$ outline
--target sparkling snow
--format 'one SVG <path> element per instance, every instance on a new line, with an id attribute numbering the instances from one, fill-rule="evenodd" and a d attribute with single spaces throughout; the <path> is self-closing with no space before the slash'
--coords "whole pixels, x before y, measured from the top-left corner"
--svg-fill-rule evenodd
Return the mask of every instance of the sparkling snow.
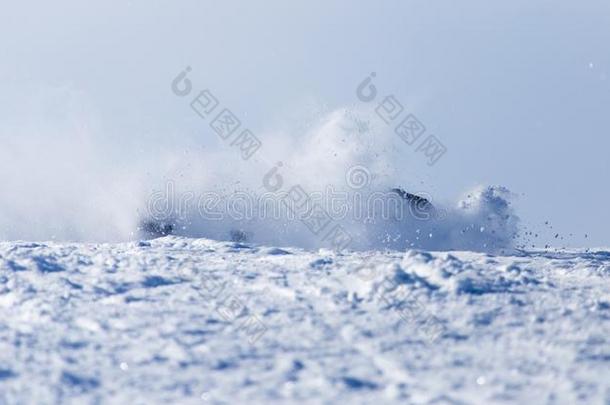
<path id="1" fill-rule="evenodd" d="M 511 256 L 493 256 L 480 253 L 407 251 L 335 253 L 329 250 L 305 250 L 166 236 L 157 240 L 118 244 L 0 242 L 0 403 L 90 403 L 175 404 L 300 402 L 315 403 L 488 404 L 495 403 L 610 404 L 610 251 L 533 252 Z"/>

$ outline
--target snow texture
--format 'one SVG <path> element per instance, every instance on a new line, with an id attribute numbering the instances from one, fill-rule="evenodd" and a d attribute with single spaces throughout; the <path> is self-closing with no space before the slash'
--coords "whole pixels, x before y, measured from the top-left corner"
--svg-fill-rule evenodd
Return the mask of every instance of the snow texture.
<path id="1" fill-rule="evenodd" d="M 610 400 L 610 251 L 518 252 L 508 257 L 469 252 L 385 251 L 334 252 L 326 249 L 310 250 L 171 236 L 149 241 L 114 244 L 1 242 L 0 249 L 0 404 L 98 404 L 343 403 L 460 404 L 530 403 L 545 404 L 609 404 Z"/>

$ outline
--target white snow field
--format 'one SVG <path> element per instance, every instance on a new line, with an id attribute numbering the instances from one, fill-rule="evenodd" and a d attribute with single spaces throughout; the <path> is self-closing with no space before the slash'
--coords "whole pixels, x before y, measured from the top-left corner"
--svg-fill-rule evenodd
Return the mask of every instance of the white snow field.
<path id="1" fill-rule="evenodd" d="M 167 237 L 148 241 L 112 244 L 0 242 L 0 404 L 164 404 L 309 403 L 492 404 L 501 403 L 564 404 L 610 404 L 610 250 L 537 252 L 501 256 L 467 252 L 381 251 L 342 253 L 177 237 Z"/>

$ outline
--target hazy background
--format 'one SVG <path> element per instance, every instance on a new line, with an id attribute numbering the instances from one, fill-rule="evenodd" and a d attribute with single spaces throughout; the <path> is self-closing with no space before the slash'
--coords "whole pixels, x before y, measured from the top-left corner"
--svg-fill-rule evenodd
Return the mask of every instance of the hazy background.
<path id="1" fill-rule="evenodd" d="M 386 1 L 367 4 L 349 1 L 265 2 L 158 1 L 36 2 L 5 3 L 0 14 L 0 173 L 0 235 L 5 238 L 107 239 L 130 231 L 139 200 L 132 196 L 147 192 L 158 179 L 187 175 L 204 152 L 227 147 L 170 89 L 170 82 L 187 64 L 193 68 L 191 77 L 196 89 L 210 88 L 255 134 L 267 134 L 265 142 L 285 143 L 292 132 L 324 113 L 359 104 L 354 89 L 370 72 L 377 72 L 376 85 L 382 95 L 394 94 L 410 112 L 415 113 L 449 150 L 433 168 L 394 135 L 389 153 L 400 157 L 401 183 L 430 192 L 438 199 L 453 200 L 465 190 L 480 184 L 501 184 L 519 195 L 518 210 L 525 226 L 541 234 L 541 243 L 578 246 L 610 246 L 609 234 L 610 66 L 610 2 L 516 1 L 501 3 L 482 1 Z M 249 166 L 235 153 L 214 164 L 247 172 Z M 559 232 L 565 241 L 553 239 Z"/>

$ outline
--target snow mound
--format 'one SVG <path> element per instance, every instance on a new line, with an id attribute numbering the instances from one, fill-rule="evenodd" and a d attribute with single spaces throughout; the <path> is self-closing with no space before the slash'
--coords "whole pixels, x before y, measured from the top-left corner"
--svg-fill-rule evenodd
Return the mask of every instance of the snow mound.
<path id="1" fill-rule="evenodd" d="M 610 359 L 610 251 L 531 252 L 502 257 L 470 252 L 441 253 L 418 250 L 337 252 L 174 237 L 120 244 L 0 242 L 0 403 L 287 403 L 291 402 L 326 403 L 577 403 L 604 404 L 610 399 L 610 387 L 607 376 Z"/>

